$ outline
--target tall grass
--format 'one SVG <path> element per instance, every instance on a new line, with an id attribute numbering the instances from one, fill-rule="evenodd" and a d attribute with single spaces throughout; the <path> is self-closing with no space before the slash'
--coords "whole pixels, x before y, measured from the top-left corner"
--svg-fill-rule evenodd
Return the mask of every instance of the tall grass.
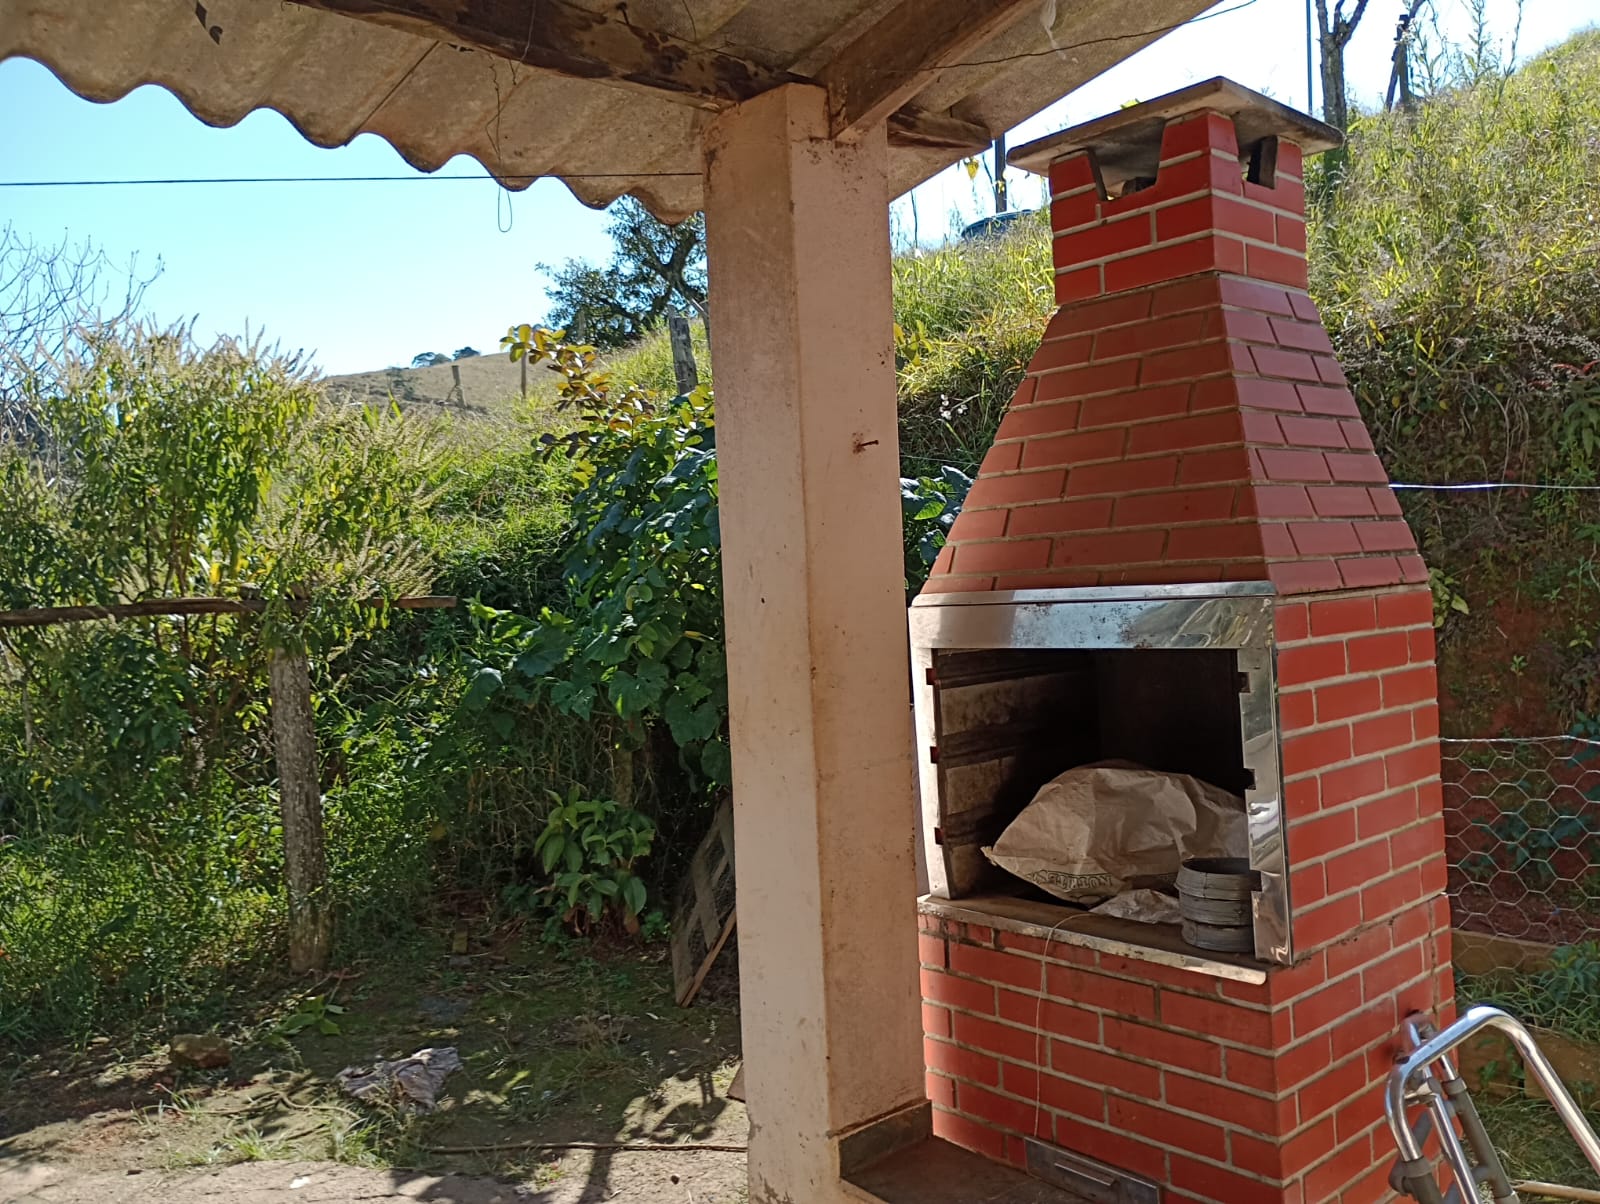
<path id="1" fill-rule="evenodd" d="M 900 256 L 893 264 L 902 458 L 907 475 L 924 475 L 946 463 L 971 472 L 981 459 L 1038 343 L 1053 305 L 1050 231 L 1043 213 L 1025 218 L 1003 234 L 918 255 Z"/>
<path id="2" fill-rule="evenodd" d="M 1408 112 L 1364 116 L 1355 123 L 1341 185 L 1314 215 L 1312 265 L 1325 317 L 1341 327 L 1419 323 L 1439 335 L 1457 334 L 1490 318 L 1516 323 L 1548 321 L 1570 300 L 1592 300 L 1600 226 L 1600 31 L 1581 34 L 1510 75 L 1454 88 Z"/>
<path id="3" fill-rule="evenodd" d="M 1378 428 L 1391 469 L 1409 479 L 1434 479 L 1451 470 L 1524 479 L 1556 467 L 1587 483 L 1596 446 L 1590 402 L 1574 410 L 1573 367 L 1600 358 L 1600 32 L 1589 32 L 1545 54 L 1511 75 L 1464 84 L 1426 101 L 1412 112 L 1362 117 L 1351 131 L 1349 156 L 1337 188 L 1312 177 L 1327 199 L 1313 210 L 1310 230 L 1313 289 L 1359 395 Z"/>
<path id="4" fill-rule="evenodd" d="M 664 396 L 672 396 L 677 392 L 670 339 L 665 327 L 658 327 L 638 343 L 604 357 L 604 368 L 613 378 L 621 382 L 638 384 Z M 700 384 L 711 384 L 711 364 L 705 324 L 696 319 L 690 322 L 691 338 Z"/>

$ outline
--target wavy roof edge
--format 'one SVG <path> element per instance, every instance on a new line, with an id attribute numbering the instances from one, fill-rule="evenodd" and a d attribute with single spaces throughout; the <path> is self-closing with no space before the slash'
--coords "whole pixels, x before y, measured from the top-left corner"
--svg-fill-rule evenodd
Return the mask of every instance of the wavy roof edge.
<path id="1" fill-rule="evenodd" d="M 665 220 L 680 220 L 702 207 L 701 143 L 716 108 L 668 92 L 549 71 L 382 23 L 288 3 L 218 0 L 192 9 L 163 0 L 0 0 L 0 59 L 25 56 L 46 66 L 69 90 L 92 101 L 112 102 L 145 85 L 162 86 L 205 124 L 228 128 L 259 108 L 276 111 L 315 146 L 339 147 L 368 132 L 385 139 L 412 168 L 431 173 L 459 154 L 471 157 L 508 188 L 521 190 L 540 177 L 560 178 L 580 202 L 598 209 L 629 193 Z M 969 0 L 973 10 L 1005 11 L 997 30 L 934 69 L 918 72 L 914 111 L 955 127 L 996 134 L 1014 126 L 1204 9 L 1200 0 L 1157 0 L 1135 15 L 1115 0 L 1090 0 L 1067 11 L 1048 32 L 1039 15 L 1055 6 L 1034 0 Z M 906 1 L 884 0 L 630 0 L 629 26 L 695 34 L 694 47 L 716 40 L 774 77 L 826 77 L 831 65 L 842 71 L 867 35 L 891 26 Z M 915 144 L 914 137 L 890 148 L 890 200 L 970 153 L 973 148 Z M 587 19 L 604 26 L 609 5 L 583 0 Z M 365 1 L 373 8 L 401 9 L 403 0 Z"/>

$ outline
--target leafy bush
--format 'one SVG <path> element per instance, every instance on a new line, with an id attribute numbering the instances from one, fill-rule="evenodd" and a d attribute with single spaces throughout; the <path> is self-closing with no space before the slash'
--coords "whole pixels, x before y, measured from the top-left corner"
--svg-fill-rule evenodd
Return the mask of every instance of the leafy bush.
<path id="1" fill-rule="evenodd" d="M 973 482 L 970 476 L 951 466 L 945 466 L 937 476 L 901 479 L 901 491 L 904 525 L 906 586 L 908 597 L 913 596 L 926 580 Z"/>
<path id="2" fill-rule="evenodd" d="M 1557 948 L 1551 955 L 1549 967 L 1539 971 L 1501 970 L 1481 975 L 1460 975 L 1456 991 L 1463 1000 L 1502 1007 L 1527 1023 L 1556 1030 L 1578 1039 L 1600 1042 L 1600 943 L 1590 942 Z"/>
<path id="3" fill-rule="evenodd" d="M 550 342 L 537 353 L 555 359 L 566 373 L 562 403 L 578 410 L 580 426 L 566 438 L 546 435 L 546 447 L 567 459 L 580 486 L 572 498 L 573 544 L 565 566 L 566 595 L 561 608 L 546 607 L 535 622 L 513 615 L 488 615 L 503 658 L 480 669 L 465 700 L 469 706 L 487 706 L 495 699 L 520 705 L 536 698 L 579 720 L 605 713 L 616 718 L 622 760 L 616 796 L 630 802 L 632 753 L 646 748 L 650 730 L 664 724 L 690 779 L 704 790 L 727 785 L 726 671 L 722 648 L 720 531 L 717 523 L 714 427 L 709 394 L 703 391 L 662 404 L 640 387 L 613 389 L 607 377 L 594 371 L 594 351 Z M 512 721 L 503 711 L 489 720 L 505 731 Z"/>
<path id="4" fill-rule="evenodd" d="M 442 464 L 427 430 L 394 414 L 322 409 L 298 363 L 232 341 L 198 349 L 183 331 L 133 330 L 125 341 L 91 338 L 82 357 L 24 387 L 36 438 L 0 442 L 0 606 L 97 603 L 257 589 L 268 599 L 262 615 L 205 615 L 9 630 L 0 636 L 0 993 L 12 1037 L 78 1032 L 119 1011 L 183 1010 L 240 967 L 272 958 L 279 940 L 282 862 L 272 751 L 266 728 L 265 661 L 274 642 L 308 644 L 319 654 L 323 703 L 336 694 L 340 675 L 326 668 L 382 627 L 383 613 L 358 601 L 427 581 L 428 551 L 412 533 Z M 414 814 L 414 792 L 365 795 L 326 783 L 335 882 L 354 899 L 389 893 L 399 836 Z M 393 747 L 342 745 L 322 731 L 333 771 L 383 777 L 370 754 Z M 343 712 L 327 704 L 319 717 L 325 730 Z"/>
<path id="5" fill-rule="evenodd" d="M 563 922 L 582 932 L 612 916 L 630 933 L 638 932 L 648 896 L 644 882 L 634 871 L 635 863 L 649 855 L 655 836 L 655 826 L 648 817 L 613 800 L 585 800 L 575 791 L 564 801 L 558 797 L 536 846 L 542 868 L 552 880 L 538 891 L 553 900 Z"/>

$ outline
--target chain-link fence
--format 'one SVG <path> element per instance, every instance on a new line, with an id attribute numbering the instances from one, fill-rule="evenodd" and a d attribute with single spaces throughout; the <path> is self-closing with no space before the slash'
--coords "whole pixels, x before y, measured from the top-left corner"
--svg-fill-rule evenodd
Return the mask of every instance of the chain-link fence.
<path id="1" fill-rule="evenodd" d="M 1451 901 L 1456 928 L 1555 944 L 1571 944 L 1600 938 L 1600 742 L 1571 735 L 1551 738 L 1441 740 L 1444 811 Z"/>

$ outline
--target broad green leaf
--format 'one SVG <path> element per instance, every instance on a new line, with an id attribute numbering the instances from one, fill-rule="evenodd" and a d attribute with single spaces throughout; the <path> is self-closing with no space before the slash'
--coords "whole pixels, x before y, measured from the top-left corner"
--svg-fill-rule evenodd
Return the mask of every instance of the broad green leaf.
<path id="1" fill-rule="evenodd" d="M 502 676 L 499 670 L 485 665 L 474 675 L 463 698 L 463 705 L 470 709 L 481 708 L 502 687 Z"/>
<path id="2" fill-rule="evenodd" d="M 721 740 L 708 741 L 702 750 L 701 757 L 702 768 L 708 778 L 715 783 L 722 786 L 731 785 L 731 760 L 727 744 Z"/>

